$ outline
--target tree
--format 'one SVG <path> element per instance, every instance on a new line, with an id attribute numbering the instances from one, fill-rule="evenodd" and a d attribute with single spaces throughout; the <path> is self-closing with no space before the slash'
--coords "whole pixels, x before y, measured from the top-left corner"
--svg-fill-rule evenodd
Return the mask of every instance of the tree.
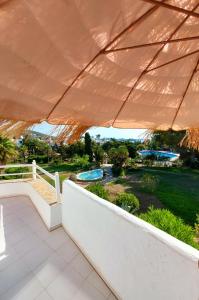
<path id="1" fill-rule="evenodd" d="M 111 140 L 104 143 L 103 143 L 102 147 L 104 151 L 108 153 L 109 152 L 111 148 L 116 148 L 124 144 L 123 143 L 123 142 L 117 140 L 113 138 Z"/>
<path id="2" fill-rule="evenodd" d="M 165 150 L 169 150 L 174 151 L 180 154 L 180 157 L 183 162 L 184 165 L 187 166 L 194 168 L 198 168 L 199 164 L 199 152 L 195 149 L 186 148 L 186 147 L 180 145 L 181 140 L 182 140 L 185 135 L 185 131 L 177 131 L 169 130 L 167 131 L 155 131 L 152 135 L 151 140 L 148 146 L 149 149 Z"/>
<path id="3" fill-rule="evenodd" d="M 9 139 L 5 137 L 1 136 L 0 137 L 0 163 L 2 164 L 6 164 L 7 162 L 12 160 L 16 158 L 18 154 L 15 144 Z"/>
<path id="4" fill-rule="evenodd" d="M 85 154 L 89 155 L 89 161 L 92 162 L 93 160 L 93 156 L 92 145 L 92 141 L 89 133 L 87 132 L 86 131 L 85 138 Z"/>
<path id="5" fill-rule="evenodd" d="M 103 148 L 99 145 L 96 145 L 96 146 L 94 150 L 95 160 L 98 166 L 99 164 L 99 167 L 101 163 L 103 163 L 104 156 L 104 152 Z"/>
<path id="6" fill-rule="evenodd" d="M 99 134 L 97 134 L 96 137 L 97 140 L 100 140 L 101 135 Z"/>
<path id="7" fill-rule="evenodd" d="M 51 149 L 51 146 L 47 143 L 46 142 L 41 140 L 37 138 L 32 138 L 34 137 L 26 136 L 23 141 L 23 145 L 24 145 L 28 148 L 29 156 L 30 154 L 35 155 L 44 155 L 44 154 L 48 155 Z"/>
<path id="8" fill-rule="evenodd" d="M 23 160 L 23 162 L 25 162 L 28 156 L 28 149 L 26 145 L 23 145 L 18 148 L 18 149 L 20 156 Z"/>
<path id="9" fill-rule="evenodd" d="M 121 175 L 124 166 L 127 161 L 129 154 L 128 150 L 126 146 L 120 146 L 117 148 L 111 148 L 109 152 L 109 156 L 113 164 L 113 168 L 112 169 L 115 175 Z"/>
<path id="10" fill-rule="evenodd" d="M 185 131 L 178 131 L 178 132 L 171 130 L 167 130 L 169 131 L 155 131 L 152 135 L 152 137 L 149 146 L 154 149 L 164 149 L 168 150 L 177 151 L 180 147 L 180 142 L 184 136 L 185 135 Z"/>
<path id="11" fill-rule="evenodd" d="M 135 143 L 133 143 L 129 141 L 127 141 L 126 140 L 125 145 L 127 148 L 129 153 L 129 157 L 131 158 L 135 158 L 137 154 L 137 146 L 136 148 L 137 144 Z"/>

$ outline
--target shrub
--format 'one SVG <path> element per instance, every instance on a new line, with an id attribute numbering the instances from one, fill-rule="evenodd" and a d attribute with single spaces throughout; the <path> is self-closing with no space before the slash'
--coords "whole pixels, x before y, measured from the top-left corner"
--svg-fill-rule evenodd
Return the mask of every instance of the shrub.
<path id="1" fill-rule="evenodd" d="M 86 169 L 90 166 L 89 157 L 88 155 L 83 155 L 82 157 L 77 155 L 75 155 L 72 160 L 73 163 L 78 167 L 82 169 Z"/>
<path id="2" fill-rule="evenodd" d="M 91 192 L 95 194 L 101 198 L 106 199 L 104 200 L 109 200 L 109 194 L 108 192 L 101 184 L 97 183 L 95 184 L 89 185 L 86 189 Z"/>
<path id="3" fill-rule="evenodd" d="M 129 155 L 128 150 L 126 146 L 120 146 L 117 148 L 111 148 L 109 152 L 109 157 L 111 161 L 113 164 L 112 170 L 114 175 L 117 176 L 122 176 L 123 168 L 125 165 L 128 159 Z"/>
<path id="4" fill-rule="evenodd" d="M 162 230 L 182 241 L 198 249 L 199 245 L 195 242 L 194 237 L 195 239 L 195 234 L 194 230 L 191 226 L 184 224 L 183 220 L 180 218 L 171 213 L 169 210 L 165 209 L 155 209 L 152 207 L 150 207 L 147 213 L 140 214 L 140 218 L 152 224 Z"/>
<path id="5" fill-rule="evenodd" d="M 32 163 L 33 159 L 34 160 L 38 163 L 48 163 L 49 159 L 47 155 L 29 155 L 28 158 L 28 163 Z"/>
<path id="6" fill-rule="evenodd" d="M 144 174 L 141 178 L 141 186 L 145 191 L 150 192 L 154 192 L 156 189 L 159 182 L 158 177 L 150 174 L 145 173 L 147 174 Z"/>
<path id="7" fill-rule="evenodd" d="M 131 193 L 119 193 L 115 200 L 116 205 L 117 205 L 123 209 L 129 212 L 129 213 L 133 213 L 139 209 L 139 201 L 135 195 Z"/>
<path id="8" fill-rule="evenodd" d="M 195 228 L 197 237 L 199 238 L 199 212 L 196 216 L 196 221 Z"/>
<path id="9" fill-rule="evenodd" d="M 115 177 L 121 176 L 119 177 L 121 177 L 125 176 L 125 172 L 124 168 L 121 168 L 113 165 L 112 168 L 112 172 Z"/>
<path id="10" fill-rule="evenodd" d="M 5 173 L 8 174 L 20 173 L 24 173 L 31 172 L 29 168 L 27 167 L 11 167 L 6 169 L 5 168 Z M 21 174 L 23 175 L 17 175 L 16 176 L 14 175 L 6 176 L 3 178 L 8 180 L 11 179 L 17 179 L 26 177 L 26 175 Z"/>

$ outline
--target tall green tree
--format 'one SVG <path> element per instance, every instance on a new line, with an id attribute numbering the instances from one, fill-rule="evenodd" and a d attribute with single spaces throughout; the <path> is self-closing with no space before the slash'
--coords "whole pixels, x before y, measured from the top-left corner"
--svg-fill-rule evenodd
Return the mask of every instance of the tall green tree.
<path id="1" fill-rule="evenodd" d="M 128 150 L 126 146 L 120 146 L 117 148 L 111 148 L 109 152 L 109 156 L 113 164 L 113 168 L 112 169 L 114 174 L 117 175 L 121 175 L 123 171 L 123 167 L 124 167 L 126 162 L 127 162 L 129 155 L 129 154 Z"/>
<path id="2" fill-rule="evenodd" d="M 18 154 L 15 144 L 9 139 L 5 137 L 1 136 L 0 137 L 0 164 L 6 164 L 6 163 L 11 161 L 17 158 Z"/>
<path id="3" fill-rule="evenodd" d="M 102 165 L 104 158 L 104 152 L 103 148 L 99 145 L 96 145 L 94 149 L 95 160 L 97 165 L 100 166 L 101 163 Z"/>
<path id="4" fill-rule="evenodd" d="M 93 160 L 93 154 L 92 145 L 92 141 L 89 133 L 87 132 L 86 131 L 85 138 L 85 155 L 86 153 L 89 157 L 89 161 L 92 162 Z"/>
<path id="5" fill-rule="evenodd" d="M 166 131 L 155 131 L 152 135 L 152 136 L 151 140 L 149 144 L 150 148 L 157 149 L 168 149 L 174 151 L 175 151 L 179 150 L 180 146 L 180 142 L 184 136 L 185 135 L 185 131 L 177 131 L 170 130 Z"/>
<path id="6" fill-rule="evenodd" d="M 165 150 L 169 150 L 174 151 L 180 154 L 180 157 L 183 162 L 184 165 L 190 167 L 195 168 L 199 168 L 199 151 L 181 146 L 180 143 L 183 138 L 185 135 L 185 131 L 177 131 L 170 130 L 166 131 L 158 131 L 154 132 L 148 146 L 150 149 Z"/>
<path id="7" fill-rule="evenodd" d="M 22 162 L 26 162 L 27 156 L 28 158 L 28 147 L 27 149 L 26 145 L 22 145 L 19 147 L 18 148 L 20 158 L 24 161 Z"/>
<path id="8" fill-rule="evenodd" d="M 44 154 L 48 155 L 51 149 L 51 147 L 48 143 L 37 138 L 32 137 L 30 136 L 26 136 L 23 141 L 23 145 L 25 145 L 27 147 L 29 155 L 44 155 Z"/>

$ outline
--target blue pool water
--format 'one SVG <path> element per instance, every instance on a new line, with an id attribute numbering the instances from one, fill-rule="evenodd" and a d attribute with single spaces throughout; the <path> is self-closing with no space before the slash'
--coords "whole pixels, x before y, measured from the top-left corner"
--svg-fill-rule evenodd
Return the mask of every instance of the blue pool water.
<path id="1" fill-rule="evenodd" d="M 162 157 L 166 158 L 171 161 L 174 161 L 178 159 L 180 155 L 179 154 L 167 151 L 163 151 L 151 150 L 140 150 L 142 151 L 138 151 L 138 154 L 142 156 L 143 157 L 149 156 L 150 155 L 154 155 L 158 158 L 162 158 Z"/>
<path id="2" fill-rule="evenodd" d="M 83 181 L 91 181 L 98 180 L 103 178 L 103 170 L 101 169 L 96 169 L 94 170 L 89 171 L 85 172 L 84 172 L 77 174 L 77 179 Z"/>

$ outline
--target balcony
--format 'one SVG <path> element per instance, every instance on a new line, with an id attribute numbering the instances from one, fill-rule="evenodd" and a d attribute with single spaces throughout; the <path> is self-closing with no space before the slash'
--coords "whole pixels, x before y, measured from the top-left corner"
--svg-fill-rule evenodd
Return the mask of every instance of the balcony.
<path id="1" fill-rule="evenodd" d="M 33 163 L 30 167 L 29 178 L 0 182 L 0 228 L 1 232 L 0 251 L 0 299 L 38 300 L 87 299 L 107 299 L 142 300 L 147 299 L 160 300 L 197 300 L 199 295 L 199 270 L 198 266 L 199 258 L 198 251 L 110 203 L 94 195 L 68 180 L 64 181 L 61 195 L 58 174 L 52 175 Z M 42 177 L 42 172 L 54 182 L 54 187 L 50 186 Z"/>

